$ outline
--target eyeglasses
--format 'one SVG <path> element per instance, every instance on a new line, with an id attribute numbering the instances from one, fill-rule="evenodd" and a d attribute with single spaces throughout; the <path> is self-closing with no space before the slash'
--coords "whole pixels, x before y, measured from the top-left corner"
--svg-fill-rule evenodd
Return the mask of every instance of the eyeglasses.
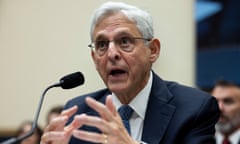
<path id="1" fill-rule="evenodd" d="M 100 56 L 103 56 L 106 52 L 108 49 L 110 42 L 113 42 L 115 46 L 121 50 L 121 51 L 128 52 L 132 52 L 136 43 L 136 40 L 140 40 L 151 41 L 151 39 L 140 37 L 135 37 L 123 36 L 125 37 L 120 37 L 110 41 L 111 40 L 99 40 L 95 41 L 88 45 L 88 47 L 89 47 L 96 53 Z"/>

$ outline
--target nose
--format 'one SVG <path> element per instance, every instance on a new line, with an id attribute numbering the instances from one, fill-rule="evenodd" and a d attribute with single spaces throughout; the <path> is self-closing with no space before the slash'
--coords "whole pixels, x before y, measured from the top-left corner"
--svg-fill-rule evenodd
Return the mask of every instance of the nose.
<path id="1" fill-rule="evenodd" d="M 114 42 L 115 41 L 110 41 L 108 47 L 107 54 L 111 61 L 112 60 L 119 60 L 120 58 L 120 52 L 117 46 Z"/>
<path id="2" fill-rule="evenodd" d="M 218 104 L 220 111 L 224 111 L 224 106 L 223 102 L 220 102 L 219 100 Z"/>

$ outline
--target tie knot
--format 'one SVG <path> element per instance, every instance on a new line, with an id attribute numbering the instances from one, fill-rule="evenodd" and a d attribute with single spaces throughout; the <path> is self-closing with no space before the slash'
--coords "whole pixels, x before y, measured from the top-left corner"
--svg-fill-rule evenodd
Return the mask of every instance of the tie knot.
<path id="1" fill-rule="evenodd" d="M 129 120 L 133 112 L 133 110 L 130 106 L 126 105 L 122 105 L 118 110 L 119 113 L 123 121 L 124 120 Z"/>

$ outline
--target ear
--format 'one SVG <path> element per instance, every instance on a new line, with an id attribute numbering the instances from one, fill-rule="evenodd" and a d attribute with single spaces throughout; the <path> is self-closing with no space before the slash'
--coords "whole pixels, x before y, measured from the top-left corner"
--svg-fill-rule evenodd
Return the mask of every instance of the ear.
<path id="1" fill-rule="evenodd" d="M 158 58 L 160 54 L 160 49 L 161 47 L 159 39 L 154 38 L 154 40 L 153 38 L 149 44 L 149 47 L 151 51 L 150 57 L 150 61 L 155 62 Z"/>

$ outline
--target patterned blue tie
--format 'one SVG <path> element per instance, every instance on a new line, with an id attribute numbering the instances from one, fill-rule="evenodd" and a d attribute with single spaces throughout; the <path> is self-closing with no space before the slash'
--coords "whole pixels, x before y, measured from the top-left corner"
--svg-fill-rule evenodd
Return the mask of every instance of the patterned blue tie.
<path id="1" fill-rule="evenodd" d="M 130 106 L 126 105 L 122 105 L 118 110 L 119 113 L 122 119 L 122 123 L 123 122 L 125 127 L 128 131 L 128 132 L 131 136 L 131 132 L 129 120 L 133 112 L 133 110 Z"/>

